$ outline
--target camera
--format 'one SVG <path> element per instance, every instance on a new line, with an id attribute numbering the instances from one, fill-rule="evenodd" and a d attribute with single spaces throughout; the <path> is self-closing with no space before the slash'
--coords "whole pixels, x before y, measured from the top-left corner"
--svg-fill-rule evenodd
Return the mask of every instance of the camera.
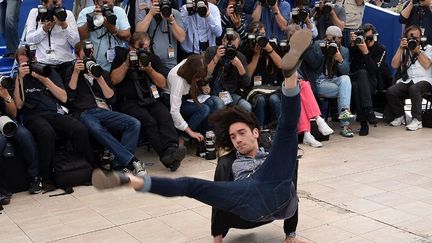
<path id="1" fill-rule="evenodd" d="M 95 61 L 92 56 L 93 54 L 93 43 L 90 41 L 84 41 L 84 46 L 83 50 L 85 57 L 83 58 L 83 62 L 85 67 L 85 71 L 87 72 L 89 71 L 92 75 L 96 77 L 100 77 L 103 73 L 103 70 L 101 66 L 95 62 Z"/>
<path id="2" fill-rule="evenodd" d="M 36 61 L 36 48 L 37 48 L 36 44 L 30 43 L 29 43 L 25 45 L 26 55 L 29 58 L 28 63 L 30 70 L 30 72 L 35 72 L 41 75 L 46 77 L 50 75 L 52 71 L 51 67 L 50 67 L 47 65 Z"/>
<path id="3" fill-rule="evenodd" d="M 354 42 L 357 46 L 358 45 L 364 42 L 365 40 L 364 35 L 364 31 L 362 30 L 358 30 L 353 33 L 357 36 L 356 37 Z"/>
<path id="4" fill-rule="evenodd" d="M 240 1 L 238 0 L 237 0 L 235 5 L 234 6 L 234 13 L 239 16 L 240 15 L 242 15 L 243 11 L 243 7 Z"/>
<path id="5" fill-rule="evenodd" d="M 323 5 L 322 9 L 320 9 L 320 5 L 321 1 L 317 1 L 315 4 L 315 6 L 317 14 L 329 15 L 332 10 L 335 6 L 334 2 L 331 0 L 325 0 L 321 3 L 323 3 Z"/>
<path id="6" fill-rule="evenodd" d="M 160 8 L 160 12 L 162 16 L 167 18 L 171 16 L 172 12 L 171 2 L 168 0 L 160 0 L 158 4 Z"/>
<path id="7" fill-rule="evenodd" d="M 417 38 L 412 35 L 408 38 L 407 42 L 408 42 L 407 48 L 410 50 L 412 50 L 416 49 L 417 45 L 418 47 L 419 42 L 418 42 Z"/>
<path id="8" fill-rule="evenodd" d="M 0 86 L 6 89 L 7 89 L 12 82 L 12 78 L 7 76 L 1 76 L 0 79 Z"/>
<path id="9" fill-rule="evenodd" d="M 268 41 L 268 40 L 265 36 L 260 33 L 254 34 L 256 33 L 252 33 L 248 34 L 248 43 L 251 48 L 254 48 L 257 43 L 261 48 L 263 48 L 267 45 Z"/>
<path id="10" fill-rule="evenodd" d="M 7 116 L 3 116 L 5 115 L 1 116 L 0 117 L 0 132 L 6 137 L 10 137 L 14 136 L 17 130 L 18 126 L 12 119 Z"/>
<path id="11" fill-rule="evenodd" d="M 131 66 L 132 69 L 138 69 L 140 64 L 144 67 L 146 67 L 149 65 L 150 61 L 151 53 L 140 45 L 140 49 L 139 47 L 136 51 L 130 51 L 129 54 L 129 59 Z"/>
<path id="12" fill-rule="evenodd" d="M 205 146 L 206 150 L 205 155 L 206 160 L 212 160 L 216 159 L 216 155 L 215 140 L 215 135 L 213 131 L 207 131 L 205 135 Z"/>
<path id="13" fill-rule="evenodd" d="M 268 5 L 269 7 L 273 7 L 275 4 L 276 6 L 277 0 L 259 0 L 260 4 L 263 6 Z"/>
<path id="14" fill-rule="evenodd" d="M 54 21 L 54 16 L 61 22 L 65 21 L 67 17 L 67 13 L 65 9 L 59 6 L 58 7 L 57 1 L 53 1 L 53 5 L 47 7 L 42 5 L 38 5 L 38 17 L 41 22 Z"/>
<path id="15" fill-rule="evenodd" d="M 235 38 L 235 33 L 233 28 L 227 28 L 225 37 L 228 42 L 228 44 L 224 46 L 225 50 L 225 56 L 228 60 L 232 60 L 236 57 L 237 53 L 237 50 L 235 46 L 231 43 Z"/>
<path id="16" fill-rule="evenodd" d="M 304 6 L 303 7 L 297 8 L 293 8 L 292 11 L 292 18 L 294 23 L 299 24 L 305 23 L 308 16 L 310 12 L 308 7 Z"/>
<path id="17" fill-rule="evenodd" d="M 333 40 L 329 41 L 323 41 L 319 43 L 320 46 L 322 51 L 328 56 L 333 56 L 337 53 L 338 47 L 337 43 Z"/>
<path id="18" fill-rule="evenodd" d="M 280 53 L 282 56 L 286 54 L 289 50 L 288 40 L 281 40 L 279 44 L 279 47 Z"/>
<path id="19" fill-rule="evenodd" d="M 188 12 L 188 15 L 192 15 L 196 13 L 201 17 L 205 17 L 207 13 L 208 9 L 206 0 L 186 0 L 186 8 Z"/>
<path id="20" fill-rule="evenodd" d="M 107 3 L 107 1 L 103 1 L 103 5 L 101 9 L 102 15 L 107 18 L 108 23 L 112 25 L 115 25 L 116 23 L 117 17 L 113 11 Z"/>

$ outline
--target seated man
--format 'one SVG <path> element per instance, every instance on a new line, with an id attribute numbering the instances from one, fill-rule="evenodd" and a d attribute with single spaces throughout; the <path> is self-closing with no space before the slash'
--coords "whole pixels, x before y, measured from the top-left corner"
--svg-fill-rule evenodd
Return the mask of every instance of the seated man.
<path id="1" fill-rule="evenodd" d="M 151 41 L 147 33 L 143 32 L 135 32 L 130 40 L 129 49 L 121 48 L 116 48 L 116 56 L 112 66 L 111 79 L 117 90 L 118 97 L 116 106 L 120 112 L 127 114 L 136 118 L 141 122 L 141 126 L 144 136 L 148 140 L 159 156 L 161 162 L 168 168 L 173 171 L 177 170 L 186 154 L 186 148 L 182 145 L 179 146 L 179 137 L 168 109 L 161 100 L 159 93 L 167 88 L 167 81 L 163 74 L 163 70 L 160 59 L 154 54 L 149 51 Z M 143 63 L 137 60 L 133 61 L 131 54 L 135 54 L 135 60 L 137 51 L 148 56 L 148 63 Z"/>
<path id="2" fill-rule="evenodd" d="M 340 124 L 343 129 L 341 130 L 340 134 L 345 137 L 352 137 L 355 135 L 349 125 L 349 121 L 355 117 L 350 113 L 351 90 L 351 83 L 349 75 L 349 50 L 341 45 L 342 35 L 341 29 L 336 26 L 330 26 L 326 32 L 326 38 L 322 41 L 316 41 L 310 50 L 305 54 L 305 58 L 301 68 L 303 78 L 310 81 L 312 84 L 312 88 L 318 97 L 333 98 L 337 98 L 338 102 L 338 108 Z"/>
<path id="3" fill-rule="evenodd" d="M 140 123 L 137 119 L 122 113 L 116 112 L 111 110 L 111 106 L 115 101 L 115 95 L 111 85 L 108 73 L 103 71 L 103 69 L 94 62 L 93 56 L 93 45 L 90 41 L 77 43 L 74 49 L 77 60 L 75 64 L 74 69 L 67 72 L 67 89 L 69 96 L 69 100 L 81 122 L 87 127 L 89 131 L 101 145 L 108 149 L 115 157 L 113 164 L 113 169 L 131 172 L 136 175 L 144 175 L 146 172 L 144 165 L 134 155 L 139 138 L 140 130 Z M 109 131 L 118 132 L 122 136 L 120 142 L 112 136 Z M 93 66 L 89 68 L 89 62 L 93 62 Z"/>
<path id="4" fill-rule="evenodd" d="M 208 48 L 205 53 L 205 60 L 207 64 L 208 75 L 211 75 L 210 84 L 212 98 L 215 98 L 216 108 L 215 110 L 219 109 L 225 105 L 238 105 L 248 111 L 252 111 L 251 104 L 241 97 L 239 93 L 240 89 L 248 87 L 251 81 L 246 69 L 247 69 L 247 62 L 245 56 L 237 50 L 240 44 L 240 38 L 239 34 L 231 29 L 231 30 L 227 32 L 222 41 L 222 46 L 213 46 Z"/>
<path id="5" fill-rule="evenodd" d="M 15 82 L 14 97 L 15 103 L 18 109 L 21 110 L 22 118 L 25 127 L 29 129 L 33 135 L 38 146 L 38 151 L 43 182 L 47 184 L 52 184 L 51 174 L 55 151 L 55 142 L 57 136 L 65 137 L 71 141 L 75 150 L 91 164 L 94 165 L 93 151 L 89 141 L 88 130 L 81 122 L 66 114 L 67 110 L 61 104 L 67 102 L 67 95 L 62 80 L 55 70 L 52 70 L 50 75 L 44 76 L 38 72 L 43 71 L 40 64 L 34 65 L 29 63 L 30 60 L 35 61 L 32 45 L 26 45 L 26 47 L 17 48 L 16 59 L 19 65 L 18 72 L 18 76 Z"/>
<path id="6" fill-rule="evenodd" d="M 351 33 L 351 41 L 349 49 L 350 53 L 351 73 L 350 77 L 352 82 L 352 90 L 354 102 L 356 109 L 357 119 L 361 124 L 359 135 L 364 136 L 368 135 L 369 129 L 367 122 L 374 124 L 378 122 L 375 116 L 373 108 L 372 96 L 375 92 L 380 78 L 380 73 L 389 70 L 384 70 L 386 66 L 384 63 L 386 59 L 386 49 L 382 44 L 378 43 L 378 34 L 374 26 L 370 24 L 365 24 L 359 31 Z"/>
<path id="7" fill-rule="evenodd" d="M 237 107 L 229 108 L 217 112 L 213 118 L 216 137 L 216 143 L 219 148 L 236 150 L 237 158 L 233 163 L 232 168 L 235 180 L 214 182 L 195 178 L 187 177 L 175 179 L 145 176 L 144 178 L 117 172 L 105 173 L 100 170 L 94 170 L 92 178 L 93 185 L 98 189 L 106 189 L 126 185 L 132 187 L 139 192 L 149 192 L 169 197 L 180 196 L 188 196 L 214 207 L 237 215 L 244 220 L 255 222 L 264 222 L 279 219 L 291 218 L 297 210 L 298 198 L 293 181 L 296 169 L 297 153 L 297 126 L 300 109 L 300 103 L 298 79 L 296 71 L 303 53 L 310 44 L 312 38 L 310 30 L 299 30 L 290 40 L 290 51 L 284 57 L 282 61 L 282 68 L 285 79 L 282 89 L 282 110 L 277 133 L 273 142 L 272 149 L 264 160 L 263 152 L 258 149 L 259 130 L 258 125 L 252 114 Z"/>
<path id="8" fill-rule="evenodd" d="M 28 173 L 30 179 L 29 194 L 36 194 L 42 192 L 42 179 L 39 172 L 39 160 L 37 150 L 37 146 L 32 135 L 29 130 L 25 128 L 22 124 L 15 122 L 17 123 L 17 127 L 16 131 L 12 134 L 0 133 L 0 153 L 4 153 L 3 152 L 6 146 L 7 140 L 11 139 L 13 141 L 19 144 L 25 161 L 27 163 Z M 0 86 L 0 95 L 1 99 L 0 104 L 1 116 L 7 116 L 11 118 L 11 119 L 15 119 L 17 115 L 17 109 L 14 101 L 8 91 L 5 87 Z M 1 189 L 0 192 L 1 195 Z"/>
<path id="9" fill-rule="evenodd" d="M 400 46 L 394 56 L 391 64 L 394 69 L 398 69 L 398 73 L 399 75 L 395 85 L 391 86 L 387 91 L 387 99 L 389 107 L 396 117 L 391 123 L 392 126 L 400 126 L 404 121 L 404 111 L 402 99 L 409 97 L 412 105 L 411 112 L 413 119 L 406 127 L 409 131 L 414 131 L 422 128 L 422 95 L 432 90 L 432 69 L 431 65 L 432 61 L 432 46 L 428 45 L 422 46 L 420 42 L 421 31 L 420 27 L 414 25 L 407 28 L 404 33 L 403 37 L 400 42 Z"/>

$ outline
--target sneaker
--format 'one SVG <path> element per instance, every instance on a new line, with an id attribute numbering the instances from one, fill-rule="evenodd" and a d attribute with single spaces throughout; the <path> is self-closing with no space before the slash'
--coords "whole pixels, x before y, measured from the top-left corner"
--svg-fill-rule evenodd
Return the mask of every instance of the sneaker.
<path id="1" fill-rule="evenodd" d="M 38 193 L 42 192 L 42 182 L 41 178 L 37 177 L 34 177 L 30 184 L 29 193 L 32 194 L 38 194 Z"/>
<path id="2" fill-rule="evenodd" d="M 112 188 L 119 187 L 130 182 L 130 178 L 126 175 L 128 174 L 119 171 L 105 172 L 104 172 L 100 169 L 95 169 L 92 174 L 92 184 L 95 188 L 99 190 L 108 189 Z"/>
<path id="3" fill-rule="evenodd" d="M 354 133 L 352 129 L 348 126 L 344 126 L 342 130 L 340 131 L 340 135 L 342 135 L 344 137 L 353 137 L 354 135 Z"/>
<path id="4" fill-rule="evenodd" d="M 322 119 L 317 119 L 316 121 L 319 132 L 323 135 L 326 136 L 330 135 L 334 133 L 334 130 L 329 127 L 325 120 L 321 118 Z"/>
<path id="5" fill-rule="evenodd" d="M 415 118 L 413 118 L 411 122 L 406 126 L 407 130 L 414 131 L 415 131 L 422 128 L 422 121 L 419 121 Z"/>
<path id="6" fill-rule="evenodd" d="M 133 161 L 132 164 L 134 168 L 133 173 L 133 175 L 139 176 L 143 177 L 146 173 L 145 165 L 144 165 L 139 161 Z"/>
<path id="7" fill-rule="evenodd" d="M 310 134 L 306 135 L 306 133 L 303 139 L 303 144 L 308 145 L 315 148 L 319 148 L 323 146 L 321 142 L 317 141 L 313 136 L 313 135 Z"/>
<path id="8" fill-rule="evenodd" d="M 312 34 L 310 30 L 303 29 L 295 32 L 291 37 L 289 43 L 290 48 L 288 52 L 282 59 L 282 70 L 284 77 L 290 77 L 296 71 L 298 67 L 301 63 L 302 59 L 304 53 L 311 44 L 312 38 Z"/>
<path id="9" fill-rule="evenodd" d="M 346 109 L 342 111 L 339 115 L 338 119 L 341 121 L 349 121 L 354 119 L 356 117 L 348 110 Z"/>
<path id="10" fill-rule="evenodd" d="M 400 126 L 404 123 L 404 116 L 399 116 L 401 117 L 395 118 L 391 123 L 390 121 L 390 125 L 395 127 Z"/>
<path id="11" fill-rule="evenodd" d="M 8 197 L 11 197 L 12 195 L 12 193 L 1 187 L 0 188 L 0 194 L 4 195 Z"/>
<path id="12" fill-rule="evenodd" d="M 2 205 L 6 205 L 10 203 L 10 201 L 11 197 L 8 196 L 0 193 L 0 206 Z"/>

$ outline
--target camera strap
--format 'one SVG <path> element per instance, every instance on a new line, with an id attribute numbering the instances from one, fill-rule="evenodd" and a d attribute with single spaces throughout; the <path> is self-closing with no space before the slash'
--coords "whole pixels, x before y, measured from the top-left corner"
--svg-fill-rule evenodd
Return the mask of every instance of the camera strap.
<path id="1" fill-rule="evenodd" d="M 97 106 L 102 109 L 111 110 L 111 108 L 108 104 L 105 99 L 97 97 L 94 92 L 92 86 L 89 81 L 88 78 L 92 78 L 92 77 L 86 74 L 83 74 L 83 76 L 88 87 L 94 99 Z M 95 81 L 93 78 L 93 83 L 94 85 Z"/>

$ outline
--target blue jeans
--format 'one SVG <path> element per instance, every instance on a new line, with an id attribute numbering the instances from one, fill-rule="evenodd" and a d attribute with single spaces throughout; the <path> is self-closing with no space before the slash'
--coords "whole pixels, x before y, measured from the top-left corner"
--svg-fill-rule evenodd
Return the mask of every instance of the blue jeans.
<path id="1" fill-rule="evenodd" d="M 95 108 L 82 112 L 80 116 L 80 121 L 87 127 L 89 131 L 96 139 L 100 143 L 111 151 L 115 155 L 116 161 L 122 165 L 114 164 L 114 167 L 126 167 L 133 157 L 136 149 L 140 133 L 140 123 L 137 119 L 125 114 L 113 111 L 98 108 Z M 122 133 L 122 137 L 120 142 L 112 136 L 109 130 Z"/>
<path id="2" fill-rule="evenodd" d="M 198 104 L 184 100 L 183 100 L 182 104 L 180 108 L 180 112 L 187 122 L 190 129 L 196 132 L 198 131 L 201 132 L 205 131 L 207 127 L 207 119 L 211 109 L 210 108 L 207 104 Z"/>
<path id="3" fill-rule="evenodd" d="M 233 213 L 246 220 L 253 221 L 259 221 L 270 216 L 274 216 L 280 207 L 293 200 L 297 200 L 295 192 L 292 191 L 292 184 L 296 169 L 297 151 L 297 125 L 300 113 L 300 94 L 293 97 L 282 95 L 281 109 L 288 112 L 282 112 L 279 121 L 279 125 L 274 139 L 272 148 L 264 163 L 259 168 L 256 172 L 246 179 L 234 181 L 210 181 L 188 177 L 183 177 L 175 179 L 145 176 L 144 179 L 144 187 L 138 190 L 142 192 L 149 192 L 168 197 L 181 196 L 186 196 L 200 201 L 211 206 Z M 296 207 L 288 214 L 284 214 L 282 218 L 289 218 L 294 214 Z"/>
<path id="4" fill-rule="evenodd" d="M 233 100 L 232 105 L 238 105 L 249 112 L 252 112 L 252 106 L 248 101 L 244 99 L 239 95 L 235 93 L 230 92 L 230 94 Z"/>
<path id="5" fill-rule="evenodd" d="M 210 113 L 211 113 L 218 110 L 226 108 L 225 107 L 225 105 L 222 99 L 221 100 L 218 96 L 212 95 L 211 96 L 211 97 L 207 99 L 204 103 L 205 104 L 210 107 Z"/>
<path id="6" fill-rule="evenodd" d="M 37 145 L 30 131 L 20 124 L 18 124 L 17 132 L 11 139 L 17 143 L 18 143 L 21 149 L 22 154 L 26 163 L 27 163 L 28 173 L 31 178 L 36 177 L 40 177 L 39 168 L 40 165 L 37 150 Z M 7 140 L 5 136 L 0 133 L 0 152 L 3 153 Z"/>
<path id="7" fill-rule="evenodd" d="M 270 114 L 271 120 L 267 123 L 272 123 L 273 121 L 277 121 L 280 115 L 281 102 L 280 95 L 276 94 L 272 94 L 268 97 L 265 95 L 259 95 L 256 102 L 255 110 L 255 114 L 261 126 L 264 126 L 266 123 L 266 118 L 268 111 Z"/>
<path id="8" fill-rule="evenodd" d="M 317 86 L 317 92 L 320 97 L 331 98 L 337 98 L 338 102 L 338 110 L 340 113 L 342 109 L 349 109 L 351 100 L 351 91 L 352 89 L 350 77 L 348 75 L 344 75 L 330 79 L 327 78 L 322 75 L 316 80 Z M 341 122 L 342 127 L 350 123 L 345 121 L 346 122 Z"/>
<path id="9" fill-rule="evenodd" d="M 19 11 L 21 4 L 21 0 L 4 0 L 0 5 L 0 33 L 3 33 L 3 36 L 6 42 L 6 49 L 7 53 L 15 53 L 19 43 L 18 30 L 19 15 Z"/>

